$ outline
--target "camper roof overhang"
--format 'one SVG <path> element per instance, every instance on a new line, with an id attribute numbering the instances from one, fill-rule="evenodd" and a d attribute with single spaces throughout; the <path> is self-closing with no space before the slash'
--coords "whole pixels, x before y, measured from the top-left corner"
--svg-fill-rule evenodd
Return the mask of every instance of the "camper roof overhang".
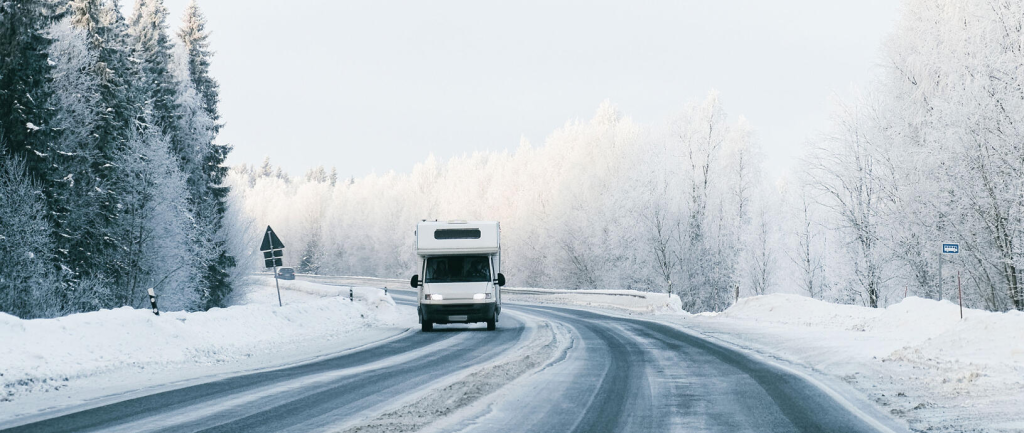
<path id="1" fill-rule="evenodd" d="M 423 221 L 418 224 L 416 233 L 417 241 L 417 255 L 424 256 L 451 255 L 460 254 L 498 254 L 500 245 L 498 222 L 490 221 Z"/>

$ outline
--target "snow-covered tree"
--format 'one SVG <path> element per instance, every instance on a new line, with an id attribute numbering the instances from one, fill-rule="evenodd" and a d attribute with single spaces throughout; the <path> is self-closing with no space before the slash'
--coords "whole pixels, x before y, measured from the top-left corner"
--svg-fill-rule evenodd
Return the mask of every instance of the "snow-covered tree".
<path id="1" fill-rule="evenodd" d="M 182 41 L 187 48 L 178 65 L 171 60 L 171 42 L 166 29 L 166 11 L 161 1 L 138 0 L 130 26 L 124 19 L 118 0 L 74 0 L 55 2 L 27 0 L 0 4 L 0 142 L 7 179 L 3 201 L 24 214 L 8 218 L 38 232 L 36 238 L 26 240 L 23 267 L 39 276 L 2 301 L 1 310 L 34 317 L 128 305 L 140 305 L 142 288 L 159 286 L 171 308 L 195 309 L 218 305 L 230 290 L 231 257 L 225 251 L 229 238 L 221 224 L 227 191 L 222 184 L 227 169 L 222 165 L 229 148 L 217 144 L 216 84 L 208 75 L 209 53 L 205 23 L 194 4 L 190 6 Z M 0 269 L 0 281 L 24 280 L 18 271 Z M 28 298 L 36 299 L 36 307 L 26 307 Z M 8 238 L 21 236 L 15 229 Z M 49 287 L 38 283 L 45 278 Z"/>
<path id="2" fill-rule="evenodd" d="M 284 262 L 308 272 L 392 276 L 406 276 L 415 271 L 412 225 L 420 219 L 497 219 L 503 226 L 503 270 L 516 284 L 566 288 L 633 289 L 678 293 L 692 310 L 719 310 L 728 306 L 739 259 L 731 255 L 738 241 L 727 226 L 737 224 L 739 211 L 734 201 L 720 198 L 735 190 L 725 154 L 725 140 L 738 139 L 743 127 L 727 123 L 724 112 L 716 112 L 713 125 L 717 139 L 707 170 L 707 214 L 700 224 L 709 227 L 702 247 L 715 257 L 708 267 L 721 266 L 714 276 L 720 290 L 713 293 L 699 283 L 688 281 L 685 265 L 695 264 L 688 255 L 693 183 L 704 171 L 679 171 L 690 158 L 684 149 L 704 145 L 708 142 L 682 142 L 665 127 L 655 131 L 629 119 L 606 100 L 591 119 L 571 121 L 549 136 L 544 146 L 534 147 L 524 140 L 514 153 L 474 153 L 442 161 L 430 156 L 407 174 L 376 174 L 331 185 L 326 171 L 315 168 L 291 183 L 271 174 L 277 169 L 267 161 L 252 175 L 247 167 L 233 170 L 229 179 L 236 208 L 248 210 L 237 215 L 244 220 L 270 224 L 293 248 Z M 716 97 L 691 107 L 673 120 L 696 132 L 707 126 L 706 107 L 718 105 Z M 756 186 L 757 159 L 752 157 L 744 181 Z M 259 261 L 245 261 L 250 270 L 258 269 Z M 755 193 L 749 192 L 751 210 L 756 207 Z M 238 255 L 251 257 L 254 245 Z"/>
<path id="3" fill-rule="evenodd" d="M 825 270 L 825 235 L 822 231 L 821 222 L 815 213 L 815 200 L 811 195 L 810 188 L 801 184 L 797 189 L 793 202 L 786 207 L 790 212 L 789 216 L 791 221 L 789 239 L 788 257 L 796 269 L 794 282 L 801 292 L 815 299 L 824 299 L 829 290 Z"/>
<path id="4" fill-rule="evenodd" d="M 156 128 L 141 131 L 129 141 L 129 145 L 116 161 L 123 169 L 118 173 L 125 178 L 118 183 L 131 187 L 121 193 L 126 210 L 121 228 L 125 231 L 120 238 L 129 240 L 126 245 L 128 268 L 132 271 L 127 282 L 116 295 L 126 305 L 143 306 L 147 288 L 155 288 L 160 295 L 162 308 L 172 310 L 194 310 L 202 307 L 204 289 L 201 279 L 203 257 L 195 256 L 194 241 L 196 228 L 192 221 L 186 180 L 170 150 L 169 140 Z"/>
<path id="5" fill-rule="evenodd" d="M 47 81 L 50 69 L 47 50 L 51 41 L 44 35 L 52 13 L 50 2 L 43 0 L 24 0 L 0 2 L 0 142 L 4 147 L 0 150 L 9 155 L 23 158 L 30 176 L 41 176 L 49 167 L 46 146 L 51 113 L 46 106 L 50 91 Z"/>
<path id="6" fill-rule="evenodd" d="M 207 22 L 198 5 L 196 0 L 191 0 L 186 7 L 181 26 L 178 32 L 178 36 L 186 53 L 188 77 L 201 100 L 201 106 L 211 120 L 216 124 L 220 119 L 218 108 L 219 98 L 219 85 L 210 75 L 209 70 L 211 63 L 212 53 L 209 42 L 209 34 L 206 28 Z"/>
<path id="7" fill-rule="evenodd" d="M 98 169 L 108 165 L 109 159 L 99 151 L 97 130 L 103 110 L 98 77 L 91 72 L 97 62 L 96 51 L 91 48 L 85 31 L 71 25 L 69 18 L 51 25 L 47 36 L 53 40 L 48 50 L 52 65 L 50 83 L 52 94 L 48 104 L 54 114 L 50 126 L 52 140 L 47 144 L 50 167 L 42 181 L 47 184 L 48 208 L 53 219 L 54 239 L 57 252 L 55 258 L 65 274 L 64 296 L 71 310 L 93 309 L 116 306 L 106 291 L 112 281 L 106 273 L 105 262 L 110 251 L 114 246 L 109 240 L 110 220 L 106 203 L 109 199 L 107 183 L 99 176 Z"/>
<path id="8" fill-rule="evenodd" d="M 178 124 L 177 117 L 179 112 L 178 101 L 178 87 L 171 67 L 173 63 L 172 50 L 172 43 L 168 35 L 166 20 L 168 13 L 162 0 L 136 0 L 132 17 L 129 22 L 129 32 L 133 58 L 137 61 L 140 67 L 141 83 L 151 105 L 147 117 L 148 121 L 160 128 L 163 133 L 171 137 L 173 153 L 179 156 L 189 154 L 188 145 L 176 136 Z"/>
<path id="9" fill-rule="evenodd" d="M 183 168 L 189 177 L 192 197 L 200 227 L 198 244 L 209 253 L 204 280 L 207 285 L 207 303 L 210 307 L 222 305 L 224 299 L 231 291 L 231 272 L 234 265 L 234 258 L 226 252 L 222 221 L 225 213 L 228 188 L 222 185 L 228 170 L 224 163 L 231 147 L 215 142 L 220 127 L 218 106 L 219 98 L 219 85 L 209 74 L 212 54 L 210 50 L 205 18 L 200 10 L 196 1 L 192 0 L 187 7 L 178 34 L 183 50 L 183 64 L 178 65 L 179 78 L 182 88 L 179 92 L 180 106 L 185 110 L 183 130 L 192 135 L 183 138 L 184 142 L 195 143 L 191 148 L 197 153 L 195 166 Z M 202 115 L 197 111 L 197 107 L 202 110 Z"/>
<path id="10" fill-rule="evenodd" d="M 0 154 L 0 254 L 4 259 L 4 266 L 0 276 L 0 310 L 22 318 L 45 317 L 59 314 L 62 310 L 53 290 L 54 282 L 52 265 L 54 251 L 49 220 L 45 219 L 46 211 L 45 198 L 38 184 L 34 184 L 28 176 L 24 161 L 20 158 L 6 154 Z"/>
<path id="11" fill-rule="evenodd" d="M 1021 282 L 1023 259 L 1018 248 L 1024 237 L 1024 172 L 1019 163 L 1024 157 L 1020 143 L 1024 138 L 1020 120 L 1024 112 L 1024 93 L 1018 83 L 1024 58 L 1020 45 L 1024 7 L 1020 2 L 992 2 L 984 0 L 907 1 L 900 19 L 883 52 L 885 69 L 865 99 L 840 105 L 835 129 L 821 144 L 832 151 L 832 158 L 818 165 L 819 173 L 831 172 L 831 187 L 834 205 L 839 201 L 835 187 L 848 192 L 836 210 L 845 222 L 840 239 L 850 240 L 853 274 L 866 291 L 868 304 L 875 295 L 881 303 L 896 287 L 931 297 L 949 296 L 954 283 L 949 272 L 939 276 L 939 260 L 965 272 L 965 303 L 992 309 L 1024 308 Z M 947 241 L 961 242 L 962 254 L 948 258 L 939 253 L 940 244 Z"/>

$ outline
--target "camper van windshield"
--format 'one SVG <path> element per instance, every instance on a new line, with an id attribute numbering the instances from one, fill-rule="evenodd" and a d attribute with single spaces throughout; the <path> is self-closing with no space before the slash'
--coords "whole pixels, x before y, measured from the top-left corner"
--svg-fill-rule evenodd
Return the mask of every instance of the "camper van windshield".
<path id="1" fill-rule="evenodd" d="M 429 257 L 426 262 L 425 283 L 475 282 L 491 281 L 489 257 L 485 256 L 442 256 L 440 257 Z"/>

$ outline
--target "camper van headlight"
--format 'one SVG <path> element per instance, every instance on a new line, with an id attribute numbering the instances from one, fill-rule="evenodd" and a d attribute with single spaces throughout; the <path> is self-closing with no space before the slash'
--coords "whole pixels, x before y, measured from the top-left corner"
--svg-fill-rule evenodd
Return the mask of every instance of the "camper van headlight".
<path id="1" fill-rule="evenodd" d="M 425 297 L 426 300 L 433 300 L 438 301 L 443 300 L 443 296 L 440 294 L 426 294 Z"/>
<path id="2" fill-rule="evenodd" d="M 473 299 L 476 300 L 481 300 L 488 299 L 492 298 L 490 293 L 476 293 L 478 294 L 474 294 Z"/>

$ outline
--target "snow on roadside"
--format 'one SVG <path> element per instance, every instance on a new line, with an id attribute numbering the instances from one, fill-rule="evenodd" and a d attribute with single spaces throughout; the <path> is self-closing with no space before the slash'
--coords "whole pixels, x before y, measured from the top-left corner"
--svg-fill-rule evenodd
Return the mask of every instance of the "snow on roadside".
<path id="1" fill-rule="evenodd" d="M 697 315 L 672 321 L 712 337 L 796 363 L 851 385 L 894 416 L 905 419 L 914 431 L 1024 431 L 1024 418 L 1019 413 L 1024 404 L 1024 314 L 1014 311 L 1002 313 L 965 309 L 962 321 L 957 304 L 912 297 L 884 309 L 832 304 L 800 296 L 778 294 L 741 299 L 736 305 L 717 315 Z"/>
<path id="2" fill-rule="evenodd" d="M 625 314 L 651 314 L 654 320 L 676 324 L 688 330 L 810 370 L 840 388 L 845 383 L 895 417 L 905 419 L 914 431 L 943 431 L 1024 432 L 1024 419 L 1019 408 L 1024 407 L 1024 313 L 1014 311 L 1002 313 L 964 308 L 961 320 L 959 306 L 948 301 L 936 301 L 912 297 L 883 309 L 834 304 L 796 295 L 778 294 L 745 298 L 724 312 L 689 314 L 678 308 L 678 298 L 669 306 L 666 295 L 627 291 L 565 291 L 534 289 L 506 289 L 507 300 L 601 308 Z M 611 295 L 634 293 L 645 297 Z"/>
<path id="3" fill-rule="evenodd" d="M 502 292 L 505 301 L 524 302 L 543 304 L 552 304 L 604 308 L 632 313 L 653 314 L 684 314 L 679 296 L 662 293 L 643 292 L 634 290 L 557 290 L 533 288 L 505 288 Z"/>
<path id="4" fill-rule="evenodd" d="M 299 280 L 278 280 L 281 290 L 282 302 L 286 304 L 300 302 L 307 302 L 329 297 L 343 297 L 347 299 L 351 287 L 356 300 L 369 300 L 374 303 L 379 302 L 378 297 L 383 297 L 384 292 L 378 288 L 362 286 L 340 286 L 320 284 L 315 282 Z M 278 305 L 277 293 L 273 276 L 259 275 L 250 279 L 254 284 L 232 293 L 227 300 L 227 305 L 246 305 L 257 304 Z"/>
<path id="5" fill-rule="evenodd" d="M 277 307 L 277 295 L 272 278 L 257 278 L 254 285 L 240 290 L 231 300 L 234 305 L 202 312 L 163 312 L 157 317 L 149 310 L 138 310 L 127 307 L 66 316 L 61 318 L 26 320 L 0 313 L 0 333 L 4 342 L 4 350 L 0 351 L 0 420 L 122 392 L 207 376 L 288 364 L 366 344 L 399 334 L 416 325 L 415 315 L 398 306 L 381 290 L 363 287 L 354 289 L 356 302 L 349 301 L 347 288 L 340 288 L 299 281 L 282 282 L 283 307 Z"/>

